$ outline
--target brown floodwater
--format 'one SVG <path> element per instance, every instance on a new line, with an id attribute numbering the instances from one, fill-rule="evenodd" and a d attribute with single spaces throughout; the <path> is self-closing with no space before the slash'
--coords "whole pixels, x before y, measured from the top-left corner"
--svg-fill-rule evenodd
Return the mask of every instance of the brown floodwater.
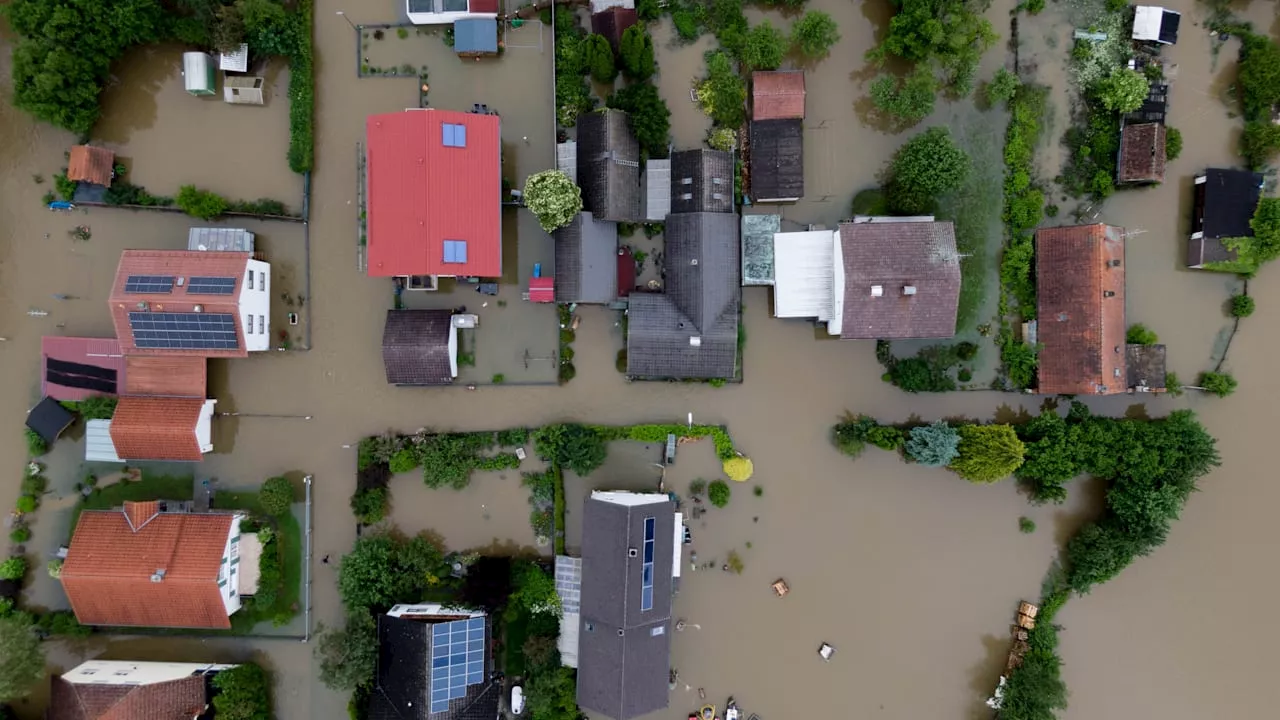
<path id="1" fill-rule="evenodd" d="M 738 446 L 754 459 L 760 498 L 738 485 L 730 506 L 694 523 L 695 549 L 708 562 L 736 548 L 746 564 L 741 577 L 712 570 L 687 573 L 674 611 L 691 625 L 674 639 L 672 662 L 684 680 L 659 718 L 682 718 L 696 703 L 697 687 L 719 702 L 729 693 L 766 719 L 794 716 L 979 719 L 1007 649 L 1007 626 L 1017 599 L 1034 597 L 1056 547 L 1090 512 L 1097 493 L 1078 483 L 1065 507 L 1030 508 L 1011 483 L 979 488 L 873 450 L 853 464 L 830 447 L 827 428 L 846 410 L 893 419 L 1004 416 L 1037 406 L 1036 398 L 980 392 L 933 397 L 901 394 L 881 381 L 870 342 L 815 342 L 811 327 L 770 319 L 765 290 L 745 291 L 745 383 L 720 389 L 686 384 L 629 385 L 614 368 L 615 314 L 588 307 L 575 345 L 578 376 L 566 388 L 396 389 L 384 383 L 379 351 L 383 311 L 391 304 L 385 283 L 360 276 L 353 262 L 356 172 L 353 156 L 367 114 L 413 105 L 413 80 L 356 79 L 352 31 L 335 12 L 345 8 L 357 23 L 391 20 L 390 6 L 375 11 L 319 0 L 316 8 L 318 144 L 312 208 L 312 349 L 211 364 L 212 389 L 224 409 L 245 414 L 218 420 L 218 450 L 196 470 L 234 488 L 294 469 L 314 473 L 316 555 L 341 553 L 355 538 L 347 500 L 354 486 L 354 443 L 359 437 L 392 428 L 478 429 L 576 419 L 605 423 L 695 421 L 728 424 Z M 1280 307 L 1280 288 L 1270 267 L 1251 286 L 1259 312 L 1243 324 L 1227 362 L 1243 389 L 1230 399 L 1109 399 L 1092 405 L 1117 416 L 1142 402 L 1152 415 L 1183 406 L 1196 409 L 1220 442 L 1225 465 L 1206 479 L 1165 546 L 1086 598 L 1073 599 L 1059 617 L 1071 702 L 1065 720 L 1127 716 L 1190 720 L 1213 716 L 1264 717 L 1270 710 L 1271 651 L 1280 636 L 1275 623 L 1251 623 L 1243 640 L 1239 610 L 1276 594 L 1270 509 L 1280 502 L 1280 488 L 1265 475 L 1280 383 L 1270 365 L 1279 340 L 1261 327 Z M 55 173 L 72 138 L 0 103 L 0 338 L 0 452 L 15 477 L 23 460 L 22 411 L 36 401 L 39 337 L 51 333 L 107 334 L 111 327 L 103 299 L 121 248 L 184 246 L 187 219 L 98 209 L 84 215 L 51 215 L 38 202 L 46 188 L 31 177 Z M 1192 0 L 1172 0 L 1185 14 L 1180 44 L 1168 52 L 1179 66 L 1170 119 L 1187 140 L 1163 187 L 1118 195 L 1102 208 L 1105 219 L 1141 231 L 1130 243 L 1130 318 L 1148 323 L 1169 344 L 1171 367 L 1189 377 L 1210 364 L 1231 279 L 1179 268 L 1191 174 L 1207 164 L 1234 164 L 1233 137 L 1239 126 L 1217 99 L 1231 72 L 1228 49 L 1214 61 Z M 253 131 L 183 130 L 208 103 L 171 91 L 175 80 L 143 52 L 120 64 L 105 123 L 125 157 L 140 159 L 136 178 L 163 193 L 189 181 L 232 195 L 294 197 L 300 185 L 284 166 L 285 122 L 278 93 L 265 110 L 273 124 Z M 885 16 L 882 6 L 835 0 L 811 0 L 837 18 L 845 37 L 808 80 L 812 126 L 806 139 L 811 197 L 783 212 L 795 221 L 833 223 L 904 138 L 862 125 L 855 109 L 867 82 L 862 56 Z M 287 720 L 345 718 L 345 700 L 318 683 L 309 645 L 295 641 L 98 638 L 53 646 L 51 670 L 69 667 L 85 657 L 215 660 L 258 659 L 277 673 L 277 714 Z M 530 545 L 527 502 L 512 473 L 479 477 L 465 493 L 427 492 L 413 475 L 395 479 L 394 516 L 406 529 L 430 529 L 457 545 Z M 332 567 L 314 563 L 314 618 L 329 624 L 342 621 Z M 669 479 L 675 488 L 716 469 L 710 446 L 685 446 Z M 274 260 L 296 269 L 297 226 L 259 227 Z M 61 442 L 52 459 L 54 492 L 66 494 L 78 476 L 77 443 Z M 698 71 L 696 59 L 662 56 L 662 92 L 675 94 Z M 36 519 L 37 544 L 45 551 L 64 532 L 52 497 Z M 504 106 L 545 105 L 548 83 L 505 87 Z M 698 142 L 706 121 L 673 107 L 673 133 L 680 143 Z M 39 571 L 29 600 L 54 608 L 66 601 Z M 535 135 L 517 170 L 526 175 L 551 153 Z M 1008 1 L 996 3 L 988 14 L 1006 39 Z M 1269 4 L 1255 1 L 1244 12 L 1270 30 Z M 1043 48 L 1042 69 L 1061 62 L 1066 44 Z M 66 231 L 78 223 L 92 226 L 92 240 L 75 244 Z M 814 650 L 825 640 L 839 649 L 831 664 L 820 663 Z M 778 600 L 768 584 L 787 577 L 792 593 Z M 20 708 L 24 717 L 38 717 L 41 692 Z M 1022 514 L 1040 524 L 1032 536 L 1017 533 Z M 7 79 L 10 45 L 0 38 L 0 67 Z M 935 119 L 968 116 L 956 106 L 942 106 Z M 86 300 L 57 303 L 52 293 L 72 293 Z M 224 162 L 219 147 L 248 159 Z M 534 47 L 522 57 L 550 62 Z M 1000 64 L 994 49 L 983 74 Z M 0 500 L 14 502 L 16 480 Z"/>

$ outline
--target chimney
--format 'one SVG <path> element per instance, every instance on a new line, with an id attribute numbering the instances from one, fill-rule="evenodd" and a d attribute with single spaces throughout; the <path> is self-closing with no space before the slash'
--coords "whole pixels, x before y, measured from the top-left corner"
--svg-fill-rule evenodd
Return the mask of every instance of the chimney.
<path id="1" fill-rule="evenodd" d="M 917 292 L 916 286 L 912 285 L 905 285 L 902 291 L 904 296 L 914 296 Z"/>
<path id="2" fill-rule="evenodd" d="M 884 293 L 884 289 L 882 285 L 873 285 L 871 288 L 871 297 L 882 297 Z"/>

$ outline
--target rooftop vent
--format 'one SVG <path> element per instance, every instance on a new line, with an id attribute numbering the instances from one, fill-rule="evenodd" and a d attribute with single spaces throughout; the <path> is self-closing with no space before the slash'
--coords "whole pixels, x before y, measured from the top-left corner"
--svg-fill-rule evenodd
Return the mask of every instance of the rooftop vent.
<path id="1" fill-rule="evenodd" d="M 617 631 L 617 635 L 620 637 L 624 636 L 624 630 L 620 628 Z"/>
<path id="2" fill-rule="evenodd" d="M 1118 267 L 1122 264 L 1120 259 L 1113 259 L 1108 261 L 1107 266 L 1113 268 Z"/>
<path id="3" fill-rule="evenodd" d="M 183 287 L 185 284 L 185 277 L 181 276 L 177 277 L 175 282 L 178 287 Z"/>
<path id="4" fill-rule="evenodd" d="M 638 549 L 633 547 L 628 549 L 628 557 L 634 558 L 638 556 Z"/>
<path id="5" fill-rule="evenodd" d="M 699 262 L 697 258 L 693 258 L 692 260 L 691 258 L 691 265 L 696 266 L 700 263 Z"/>
<path id="6" fill-rule="evenodd" d="M 164 579 L 165 575 L 165 569 L 159 568 L 150 577 L 150 581 L 153 583 L 159 583 Z"/>
<path id="7" fill-rule="evenodd" d="M 912 285 L 905 285 L 902 292 L 904 296 L 912 296 L 916 294 L 917 290 L 916 286 Z"/>
<path id="8" fill-rule="evenodd" d="M 691 336 L 689 340 L 690 346 L 695 347 L 701 347 L 701 340 L 700 336 Z"/>
<path id="9" fill-rule="evenodd" d="M 1068 314 L 1064 312 L 1060 312 L 1057 317 L 1058 321 L 1062 322 L 1068 320 Z"/>
<path id="10" fill-rule="evenodd" d="M 143 301 L 139 301 L 136 305 L 136 308 L 140 311 L 146 311 L 149 307 L 147 302 Z"/>
<path id="11" fill-rule="evenodd" d="M 193 308 L 193 312 L 198 313 L 203 312 L 204 309 L 202 305 L 194 305 Z"/>
<path id="12" fill-rule="evenodd" d="M 1109 298 L 1114 297 L 1116 293 L 1110 290 L 1106 290 L 1102 293 L 1104 298 Z"/>
<path id="13" fill-rule="evenodd" d="M 871 288 L 871 297 L 881 297 L 884 293 L 884 289 L 882 285 L 873 285 Z"/>
<path id="14" fill-rule="evenodd" d="M 692 178 L 690 177 L 684 177 L 681 181 L 682 186 L 683 185 L 691 185 L 692 183 Z"/>

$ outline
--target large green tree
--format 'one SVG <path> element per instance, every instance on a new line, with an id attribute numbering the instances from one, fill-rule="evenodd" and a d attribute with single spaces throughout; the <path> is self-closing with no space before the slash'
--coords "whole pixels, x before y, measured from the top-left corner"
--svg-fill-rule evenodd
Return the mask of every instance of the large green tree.
<path id="1" fill-rule="evenodd" d="M 774 70 L 781 66 L 784 57 L 788 49 L 788 41 L 784 33 L 769 21 L 765 20 L 748 31 L 745 36 L 742 49 L 739 54 L 744 70 Z"/>
<path id="2" fill-rule="evenodd" d="M 25 697 L 29 694 L 34 684 L 44 676 L 45 664 L 45 654 L 28 616 L 14 614 L 7 617 L 0 617 L 0 703 Z"/>
<path id="3" fill-rule="evenodd" d="M 706 59 L 707 75 L 697 88 L 696 93 L 701 109 L 717 124 L 734 128 L 739 127 L 745 119 L 746 85 L 741 75 L 734 67 L 731 59 L 728 54 L 722 51 L 709 52 Z"/>
<path id="4" fill-rule="evenodd" d="M 621 36 L 619 53 L 623 71 L 630 80 L 637 82 L 644 81 L 651 77 L 656 70 L 656 64 L 654 46 L 651 37 L 641 24 L 636 24 L 628 27 Z"/>
<path id="5" fill-rule="evenodd" d="M 541 226 L 547 233 L 570 223 L 583 207 L 580 188 L 563 172 L 556 170 L 546 170 L 527 177 L 524 189 L 524 201 L 527 208 L 536 215 Z"/>
<path id="6" fill-rule="evenodd" d="M 819 58 L 825 56 L 833 45 L 841 39 L 836 21 L 828 13 L 821 11 L 808 11 L 792 24 L 792 44 L 802 55 L 812 58 Z"/>
<path id="7" fill-rule="evenodd" d="M 265 671 L 257 664 L 245 663 L 219 673 L 213 678 L 213 685 L 216 691 L 213 701 L 214 708 L 219 720 L 272 720 L 272 706 L 270 696 L 270 683 Z"/>
<path id="8" fill-rule="evenodd" d="M 542 458 L 581 476 L 586 476 L 603 464 L 607 454 L 607 447 L 604 440 L 595 430 L 579 424 L 558 424 L 542 427 L 535 436 L 535 447 Z"/>
<path id="9" fill-rule="evenodd" d="M 933 112 L 936 99 L 936 81 L 932 72 L 927 66 L 922 64 L 904 78 L 900 79 L 893 75 L 883 74 L 874 79 L 869 88 L 869 94 L 875 107 L 897 128 L 912 125 L 922 120 Z"/>
<path id="10" fill-rule="evenodd" d="M 349 613 L 344 628 L 328 628 L 321 631 L 315 650 L 321 672 L 321 681 L 331 689 L 342 692 L 350 692 L 361 686 L 367 686 L 373 681 L 378 653 L 378 642 L 376 625 L 373 614 L 366 612 Z"/>
<path id="11" fill-rule="evenodd" d="M 618 73 L 612 48 L 607 38 L 598 34 L 589 34 L 583 42 L 582 49 L 584 67 L 597 82 L 609 84 L 615 80 Z"/>
<path id="12" fill-rule="evenodd" d="M 421 536 L 405 541 L 386 533 L 367 533 L 357 540 L 351 552 L 343 557 L 339 568 L 338 587 L 344 604 L 350 613 L 384 610 L 399 602 L 417 602 L 427 589 L 437 584 L 450 571 L 440 548 Z"/>
<path id="13" fill-rule="evenodd" d="M 1249 121 L 1269 121 L 1273 107 L 1280 103 L 1280 47 L 1270 37 L 1245 33 L 1241 46 L 1238 81 L 1245 117 Z"/>
<path id="14" fill-rule="evenodd" d="M 962 477 L 974 483 L 993 483 L 1012 475 L 1024 461 L 1025 446 L 1012 427 L 1006 424 L 964 425 L 959 427 L 960 440 L 958 457 L 949 465 Z"/>
<path id="15" fill-rule="evenodd" d="M 961 90 L 970 83 L 982 54 L 998 38 L 991 25 L 983 16 L 984 7 L 966 0 L 891 0 L 897 10 L 880 45 L 867 52 L 868 59 L 880 64 L 892 56 L 919 63 L 936 64 L 946 75 L 946 82 L 954 89 Z"/>
<path id="16" fill-rule="evenodd" d="M 911 139 L 899 149 L 889 167 L 886 192 L 891 210 L 902 215 L 928 214 L 933 208 L 938 197 L 959 187 L 967 176 L 970 164 L 967 155 L 954 142 L 945 128 L 934 127 Z"/>
<path id="17" fill-rule="evenodd" d="M 670 128 L 670 111 L 653 84 L 649 83 L 632 83 L 610 96 L 607 103 L 608 107 L 620 109 L 628 113 L 631 127 L 643 154 L 648 158 L 662 158 L 668 155 Z"/>
<path id="18" fill-rule="evenodd" d="M 1149 89 L 1149 82 L 1144 74 L 1125 68 L 1114 68 L 1110 74 L 1097 82 L 1092 90 L 1104 107 L 1113 112 L 1128 113 L 1140 107 L 1147 96 Z"/>

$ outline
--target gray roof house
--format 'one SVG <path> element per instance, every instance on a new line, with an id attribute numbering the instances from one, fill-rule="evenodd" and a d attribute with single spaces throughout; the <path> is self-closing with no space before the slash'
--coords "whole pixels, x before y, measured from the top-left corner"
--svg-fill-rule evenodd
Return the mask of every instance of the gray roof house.
<path id="1" fill-rule="evenodd" d="M 732 378 L 736 376 L 737 342 L 741 293 L 738 230 L 738 216 L 733 213 L 700 212 L 669 214 L 665 227 L 665 261 L 666 287 L 664 293 L 632 293 L 629 300 L 627 346 L 627 374 L 632 377 L 658 379 L 695 379 Z"/>
<path id="2" fill-rule="evenodd" d="M 586 500 L 583 518 L 582 569 L 577 702 L 583 709 L 618 720 L 626 720 L 666 708 L 669 702 L 669 661 L 674 565 L 679 562 L 675 506 L 664 493 L 595 492 Z"/>
<path id="3" fill-rule="evenodd" d="M 776 202 L 790 202 L 798 200 L 804 195 L 803 119 L 795 118 L 757 121 L 750 122 L 750 197 L 757 203 Z"/>
<path id="4" fill-rule="evenodd" d="M 734 163 L 732 153 L 707 149 L 695 149 L 673 153 L 671 157 L 671 213 L 711 212 L 734 212 L 733 177 Z"/>
<path id="5" fill-rule="evenodd" d="M 630 127 L 630 120 L 625 112 L 613 109 L 605 109 L 587 113 L 579 117 L 577 123 L 577 182 L 581 188 L 584 209 L 598 219 L 620 222 L 638 222 L 643 220 L 642 201 L 645 193 L 640 181 L 640 152 L 638 143 Z"/>
<path id="6" fill-rule="evenodd" d="M 489 643 L 491 637 L 487 619 L 483 613 L 444 607 L 438 604 L 398 605 L 377 618 L 378 651 L 374 686 L 370 695 L 369 720 L 493 720 L 497 718 L 501 692 L 500 683 L 493 679 Z"/>
<path id="7" fill-rule="evenodd" d="M 618 244 L 616 223 L 595 220 L 590 212 L 582 212 L 569 223 L 553 232 L 555 243 L 555 301 L 562 303 L 586 303 L 605 304 L 617 299 L 617 250 Z"/>
<path id="8" fill-rule="evenodd" d="M 421 386 L 449 385 L 457 375 L 457 331 L 451 320 L 453 314 L 451 310 L 405 309 L 387 311 L 382 350 L 387 383 L 394 385 Z"/>

